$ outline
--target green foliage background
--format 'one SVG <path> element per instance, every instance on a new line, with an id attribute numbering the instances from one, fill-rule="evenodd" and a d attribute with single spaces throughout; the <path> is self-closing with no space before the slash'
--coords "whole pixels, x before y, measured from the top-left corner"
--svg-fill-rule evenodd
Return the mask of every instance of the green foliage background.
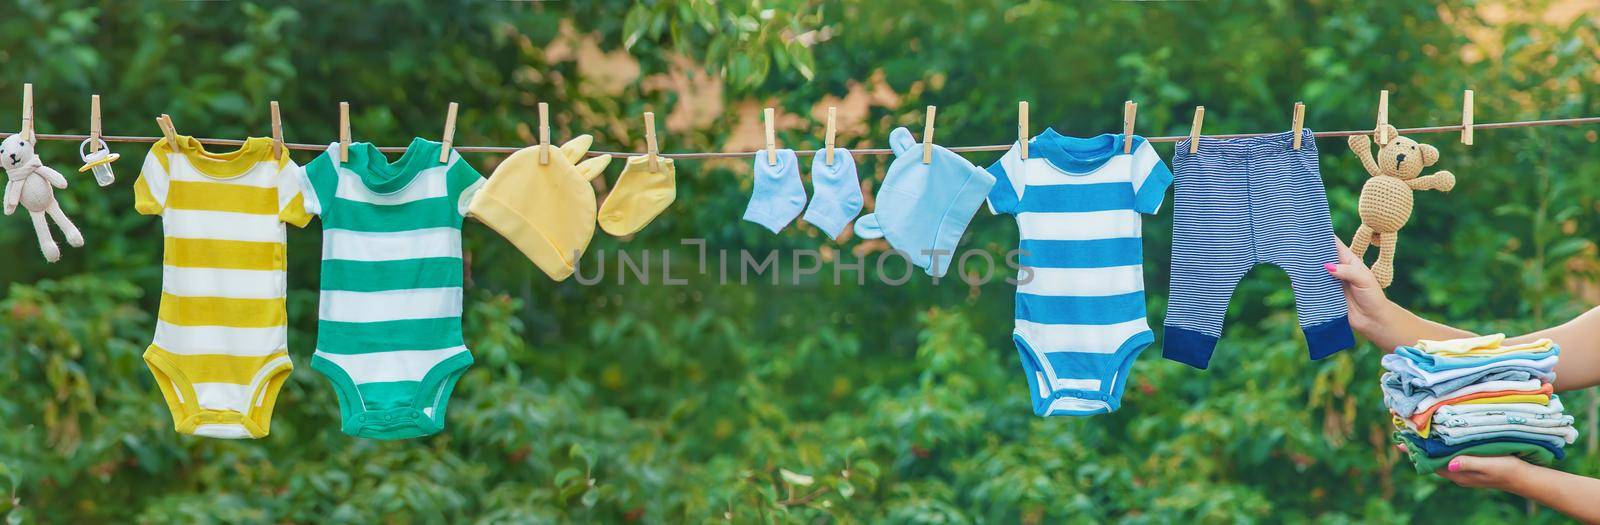
<path id="1" fill-rule="evenodd" d="M 916 278 L 900 287 L 809 277 L 797 285 L 723 285 L 694 271 L 682 238 L 704 238 L 710 251 L 835 247 L 810 226 L 775 235 L 738 220 L 750 186 L 746 163 L 680 162 L 678 203 L 634 240 L 598 236 L 590 254 L 671 250 L 684 286 L 617 284 L 552 283 L 487 227 L 465 227 L 471 268 L 466 332 L 478 362 L 457 387 L 446 433 L 398 444 L 356 440 L 339 433 L 333 390 L 305 365 L 314 346 L 319 240 L 315 228 L 290 233 L 291 352 L 299 368 L 283 391 L 269 438 L 239 443 L 178 436 L 139 355 L 149 341 L 160 282 L 160 221 L 133 213 L 130 185 L 145 147 L 119 143 L 118 184 L 103 190 L 81 175 L 60 196 L 90 241 L 53 266 L 42 263 L 26 219 L 0 222 L 0 389 L 0 513 L 11 523 L 724 522 L 1056 523 L 1099 522 L 1557 523 L 1564 519 L 1508 495 L 1466 490 L 1412 471 L 1390 447 L 1376 386 L 1380 349 L 1367 344 L 1318 363 L 1306 359 L 1286 277 L 1276 268 L 1254 272 L 1234 295 L 1227 332 L 1210 371 L 1196 371 L 1146 352 L 1138 361 L 1120 412 L 1079 419 L 1033 417 L 1010 337 L 1012 286 Z M 841 144 L 881 146 L 894 125 L 920 126 L 922 105 L 938 104 L 940 144 L 990 144 L 1014 141 L 1016 100 L 1031 100 L 1034 124 L 1081 136 L 1119 128 L 1121 100 L 1138 99 L 1140 134 L 1185 134 L 1193 105 L 1207 105 L 1206 131 L 1218 133 L 1287 129 L 1293 102 L 1305 100 L 1312 128 L 1370 129 L 1378 89 L 1392 89 L 1392 121 L 1402 127 L 1457 123 L 1462 89 L 1476 88 L 1478 122 L 1600 115 L 1600 19 L 1592 2 L 1529 1 L 1371 4 L 1363 1 L 1003 2 L 970 0 L 562 1 L 224 2 L 9 0 L 0 21 L 0 94 L 35 83 L 40 133 L 85 131 L 90 93 L 102 93 L 108 134 L 157 135 L 152 116 L 170 112 L 182 133 L 225 138 L 267 134 L 267 100 L 282 101 L 288 141 L 324 143 L 334 139 L 337 101 L 351 101 L 356 138 L 389 145 L 438 134 L 447 101 L 462 103 L 458 145 L 527 144 L 536 101 L 552 103 L 558 139 L 593 132 L 599 150 L 640 151 L 639 113 L 726 102 L 710 117 L 662 134 L 664 151 L 722 150 L 765 100 L 796 116 L 779 139 L 793 148 L 817 147 L 822 129 L 813 105 L 870 84 L 890 91 Z M 1600 223 L 1600 152 L 1594 126 L 1480 131 L 1472 148 L 1448 134 L 1426 135 L 1461 182 L 1453 194 L 1423 193 L 1401 245 L 1395 300 L 1433 317 L 1480 331 L 1521 331 L 1552 324 L 1593 305 Z M 1339 140 L 1318 143 L 1337 232 L 1349 236 L 1363 173 Z M 1170 215 L 1146 220 L 1151 324 L 1164 312 Z M 1594 392 L 1566 394 L 1586 436 L 1560 468 L 1600 476 Z M 607 89 L 584 54 L 549 52 L 581 41 L 638 66 L 639 74 Z M 1013 222 L 980 211 L 963 245 L 1003 253 L 1017 241 Z M 75 143 L 41 145 L 47 164 L 76 167 Z M 656 81 L 677 74 L 710 78 L 693 91 Z M 838 249 L 874 257 L 880 248 L 851 239 Z M 861 158 L 864 177 L 882 177 L 883 162 Z M 498 157 L 469 155 L 486 175 Z"/>

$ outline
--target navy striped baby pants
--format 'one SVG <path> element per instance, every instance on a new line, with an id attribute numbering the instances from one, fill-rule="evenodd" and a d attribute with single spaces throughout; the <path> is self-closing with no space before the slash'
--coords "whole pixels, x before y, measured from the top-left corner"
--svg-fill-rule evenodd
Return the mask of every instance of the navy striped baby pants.
<path id="1" fill-rule="evenodd" d="M 1312 359 L 1319 359 L 1354 346 L 1346 301 L 1337 280 L 1322 265 L 1338 260 L 1328 203 L 1318 167 L 1317 151 L 1311 129 L 1304 129 L 1302 150 L 1293 150 L 1290 132 L 1239 139 L 1202 138 L 1197 154 L 1189 154 L 1189 140 L 1178 142 L 1173 165 L 1175 169 L 1171 285 L 1162 355 L 1200 369 L 1206 368 L 1221 334 L 1228 302 L 1239 280 L 1256 265 L 1273 264 L 1285 270 L 1290 278 L 1298 316 Z"/>

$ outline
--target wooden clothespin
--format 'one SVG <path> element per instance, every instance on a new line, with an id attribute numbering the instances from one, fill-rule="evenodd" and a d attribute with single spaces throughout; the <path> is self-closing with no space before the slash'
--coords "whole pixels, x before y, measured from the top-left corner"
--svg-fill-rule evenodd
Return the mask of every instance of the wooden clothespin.
<path id="1" fill-rule="evenodd" d="M 100 150 L 101 137 L 102 133 L 100 102 L 100 96 L 97 94 L 91 96 L 91 116 L 89 146 L 89 151 L 92 153 Z"/>
<path id="2" fill-rule="evenodd" d="M 825 162 L 828 166 L 832 166 L 834 161 L 835 135 L 836 107 L 830 106 L 827 113 L 827 118 L 825 132 Z"/>
<path id="3" fill-rule="evenodd" d="M 775 127 L 774 123 L 775 113 L 775 109 L 770 107 L 764 108 L 764 123 L 766 158 L 769 166 L 775 166 L 777 163 L 775 148 Z"/>
<path id="4" fill-rule="evenodd" d="M 351 129 L 349 115 L 349 106 L 348 102 L 339 102 L 339 158 L 340 162 L 347 162 L 349 159 L 348 155 L 351 143 Z"/>
<path id="5" fill-rule="evenodd" d="M 645 133 L 647 148 L 647 156 L 652 172 L 660 172 L 660 168 L 658 156 L 657 139 L 655 129 L 655 120 L 653 112 L 644 112 L 645 129 Z"/>
<path id="6" fill-rule="evenodd" d="M 923 164 L 931 164 L 934 129 L 934 125 L 936 113 L 936 106 L 930 105 L 926 108 L 925 128 L 923 138 L 924 151 L 923 152 Z"/>
<path id="7" fill-rule="evenodd" d="M 23 87 L 23 93 L 22 124 L 19 133 L 24 140 L 34 141 L 34 115 L 33 92 L 31 83 L 25 83 Z"/>
<path id="8" fill-rule="evenodd" d="M 1028 150 L 1029 144 L 1028 101 L 1019 101 L 1018 135 L 1019 153 L 1021 160 L 1026 160 L 1029 154 Z"/>
<path id="9" fill-rule="evenodd" d="M 1387 129 L 1388 119 L 1388 106 L 1389 90 L 1381 90 L 1377 111 L 1375 130 L 1375 140 L 1378 145 L 1387 145 L 1391 138 L 1388 135 Z"/>
<path id="10" fill-rule="evenodd" d="M 1196 154 L 1198 151 L 1198 145 L 1200 141 L 1203 117 L 1205 110 L 1204 106 L 1196 106 L 1191 129 L 1189 136 L 1190 143 L 1188 148 L 1190 154 Z"/>
<path id="11" fill-rule="evenodd" d="M 538 131 L 539 143 L 539 160 L 540 164 L 544 165 L 549 163 L 549 154 L 550 134 L 548 114 L 548 104 L 541 101 L 538 105 L 538 111 L 539 127 Z"/>
<path id="12" fill-rule="evenodd" d="M 1463 111 L 1462 122 L 1463 128 L 1461 138 L 1461 142 L 1466 145 L 1473 145 L 1474 118 L 1473 114 L 1474 108 L 1473 98 L 1474 94 L 1473 90 L 1469 89 L 1464 91 L 1463 98 Z"/>
<path id="13" fill-rule="evenodd" d="M 1130 100 L 1125 101 L 1124 122 L 1124 131 L 1123 144 L 1124 154 L 1130 154 L 1132 149 L 1132 140 L 1134 132 L 1134 125 L 1136 117 L 1137 103 Z"/>
<path id="14" fill-rule="evenodd" d="M 157 122 L 168 144 L 169 148 L 173 149 L 177 148 L 177 134 L 169 114 L 162 114 L 157 118 Z"/>
<path id="15" fill-rule="evenodd" d="M 452 101 L 448 107 L 444 132 L 442 138 L 442 145 L 439 158 L 439 162 L 444 163 L 449 161 L 450 156 L 458 109 L 458 103 Z"/>
<path id="16" fill-rule="evenodd" d="M 274 159 L 278 158 L 285 147 L 283 142 L 282 127 L 278 102 L 274 100 L 269 102 L 270 110 L 270 120 L 273 143 L 271 155 Z"/>
<path id="17" fill-rule="evenodd" d="M 1296 102 L 1294 109 L 1292 129 L 1292 146 L 1294 150 L 1300 150 L 1302 147 L 1302 132 L 1303 126 L 1305 105 L 1301 102 Z"/>

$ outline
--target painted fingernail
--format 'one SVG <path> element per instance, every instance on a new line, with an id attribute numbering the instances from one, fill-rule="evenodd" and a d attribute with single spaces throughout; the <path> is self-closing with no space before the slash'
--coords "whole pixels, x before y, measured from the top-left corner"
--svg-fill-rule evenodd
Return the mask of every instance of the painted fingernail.
<path id="1" fill-rule="evenodd" d="M 1459 458 L 1453 458 L 1448 464 L 1446 469 L 1450 472 L 1456 472 L 1461 470 L 1461 466 L 1462 460 Z"/>
<path id="2" fill-rule="evenodd" d="M 1338 267 L 1333 263 L 1325 263 L 1323 266 L 1330 274 L 1335 273 Z"/>

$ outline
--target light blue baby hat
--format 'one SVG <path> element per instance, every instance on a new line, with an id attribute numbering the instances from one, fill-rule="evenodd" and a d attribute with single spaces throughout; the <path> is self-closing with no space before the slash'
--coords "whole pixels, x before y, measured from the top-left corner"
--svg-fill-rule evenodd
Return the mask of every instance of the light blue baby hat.
<path id="1" fill-rule="evenodd" d="M 923 164 L 923 148 L 903 126 L 892 131 L 889 141 L 895 156 L 876 195 L 874 212 L 861 217 L 855 224 L 855 233 L 862 238 L 886 238 L 892 248 L 904 253 L 914 265 L 924 268 L 929 275 L 940 277 L 945 274 L 966 227 L 996 181 L 994 176 L 946 148 L 934 144 L 930 163 Z"/>

